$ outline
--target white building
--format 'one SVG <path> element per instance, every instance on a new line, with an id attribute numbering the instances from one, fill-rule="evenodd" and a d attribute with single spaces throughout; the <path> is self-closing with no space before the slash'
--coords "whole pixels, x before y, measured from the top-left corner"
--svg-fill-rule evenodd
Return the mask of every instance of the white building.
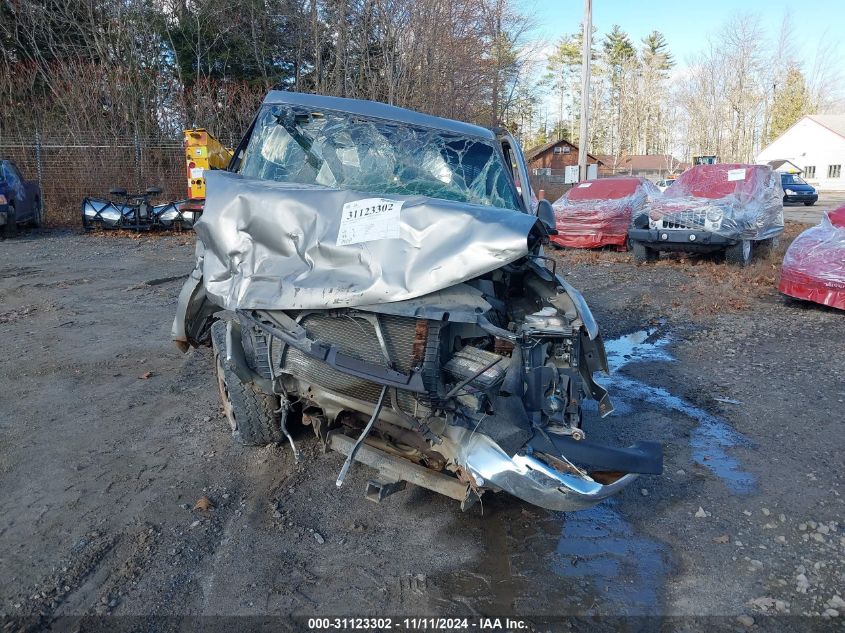
<path id="1" fill-rule="evenodd" d="M 802 178 L 822 191 L 845 191 L 845 122 L 845 115 L 806 115 L 763 149 L 757 157 L 757 163 L 766 164 L 774 160 L 787 160 L 803 169 Z"/>

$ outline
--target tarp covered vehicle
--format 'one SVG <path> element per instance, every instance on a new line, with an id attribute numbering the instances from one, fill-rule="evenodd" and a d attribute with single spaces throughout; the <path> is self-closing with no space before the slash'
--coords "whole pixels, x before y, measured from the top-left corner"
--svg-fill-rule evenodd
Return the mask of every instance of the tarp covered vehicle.
<path id="1" fill-rule="evenodd" d="M 721 164 L 698 164 L 680 175 L 659 199 L 645 205 L 641 211 L 633 216 L 629 237 L 635 259 L 640 262 L 652 261 L 658 258 L 661 251 L 724 252 L 727 262 L 747 266 L 751 261 L 754 244 L 769 249 L 773 240 L 782 233 L 784 225 L 782 200 L 784 195 L 779 174 L 766 165 Z"/>
<path id="2" fill-rule="evenodd" d="M 348 455 L 337 481 L 340 486 L 355 460 L 372 466 L 380 473 L 368 483 L 367 496 L 377 501 L 412 482 L 457 499 L 466 507 L 486 491 L 506 491 L 547 509 L 569 510 L 587 507 L 617 492 L 642 473 L 657 474 L 663 469 L 660 445 L 643 441 L 625 449 L 591 443 L 581 426 L 581 398 L 595 398 L 603 416 L 613 411 L 606 391 L 593 380 L 593 372 L 608 369 L 599 329 L 582 296 L 549 267 L 541 249 L 554 216 L 548 201 L 538 204 L 542 222 L 530 205 L 531 190 L 514 185 L 529 182 L 520 148 L 505 130 L 495 131 L 371 102 L 271 91 L 227 170 L 208 173 L 206 210 L 197 224 L 197 265 L 182 291 L 172 334 L 182 349 L 212 338 L 221 397 L 234 435 L 247 445 L 287 441 L 297 450 L 288 428 L 300 418 L 328 447 Z"/>
<path id="3" fill-rule="evenodd" d="M 790 245 L 785 255 L 781 271 L 779 291 L 794 298 L 802 299 L 845 310 L 845 205 L 824 215 L 820 224 L 804 231 Z"/>
<path id="4" fill-rule="evenodd" d="M 636 177 L 614 177 L 583 182 L 574 186 L 553 204 L 555 212 L 557 234 L 550 237 L 553 243 L 563 247 L 584 248 L 595 248 L 605 246 L 625 246 L 633 214 L 639 212 L 649 199 L 657 197 L 660 193 L 657 187 L 647 179 Z"/>

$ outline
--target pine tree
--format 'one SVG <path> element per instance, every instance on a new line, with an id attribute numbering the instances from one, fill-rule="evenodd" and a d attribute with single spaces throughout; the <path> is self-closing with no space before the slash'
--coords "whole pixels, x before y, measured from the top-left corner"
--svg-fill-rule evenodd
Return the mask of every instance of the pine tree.
<path id="1" fill-rule="evenodd" d="M 675 63 L 673 57 L 669 51 L 667 42 L 664 35 L 658 31 L 654 30 L 642 40 L 643 46 L 642 54 L 643 62 L 648 66 L 663 71 L 667 71 L 673 67 Z"/>
<path id="2" fill-rule="evenodd" d="M 668 72 L 675 64 L 664 35 L 658 31 L 654 30 L 642 40 L 641 56 L 642 68 L 638 85 L 639 104 L 638 109 L 638 127 L 640 147 L 647 154 L 664 152 L 667 148 L 664 120 L 665 105 L 662 98 L 666 93 L 665 83 L 668 78 Z"/>
<path id="3" fill-rule="evenodd" d="M 605 59 L 610 67 L 620 66 L 636 57 L 636 52 L 629 36 L 619 25 L 613 25 L 611 31 L 606 35 L 602 45 Z"/>
<path id="4" fill-rule="evenodd" d="M 803 74 L 797 66 L 791 64 L 786 71 L 783 84 L 775 90 L 769 138 L 774 139 L 784 132 L 811 109 L 810 97 Z"/>
<path id="5" fill-rule="evenodd" d="M 575 143 L 580 96 L 580 89 L 579 82 L 583 42 L 583 31 L 579 31 L 573 34 L 562 37 L 548 61 L 549 78 L 558 93 L 559 103 L 558 121 L 554 128 L 558 138 L 566 138 Z M 564 125 L 565 109 L 568 109 L 568 131 Z"/>
<path id="6" fill-rule="evenodd" d="M 629 35 L 618 25 L 613 25 L 611 31 L 606 35 L 602 44 L 603 52 L 603 60 L 609 71 L 611 92 L 611 99 L 615 107 L 614 117 L 616 122 L 611 127 L 609 149 L 612 154 L 619 155 L 628 148 L 623 147 L 622 115 L 623 101 L 626 96 L 624 90 L 626 82 L 625 78 L 627 70 L 637 62 L 637 54 Z M 632 139 L 628 138 L 624 143 L 629 144 Z"/>

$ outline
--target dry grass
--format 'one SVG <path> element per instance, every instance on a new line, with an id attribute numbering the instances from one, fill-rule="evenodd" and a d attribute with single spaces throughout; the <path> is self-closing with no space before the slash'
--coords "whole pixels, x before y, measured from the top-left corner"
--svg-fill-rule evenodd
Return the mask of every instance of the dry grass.
<path id="1" fill-rule="evenodd" d="M 571 269 L 583 266 L 621 266 L 629 274 L 644 282 L 640 302 L 654 309 L 670 308 L 685 311 L 698 316 L 715 313 L 740 312 L 751 308 L 755 300 L 776 295 L 784 253 L 791 243 L 808 225 L 787 220 L 784 232 L 779 239 L 779 245 L 764 256 L 757 254 L 749 267 L 742 268 L 725 264 L 714 256 L 683 253 L 665 253 L 657 263 L 637 266 L 629 253 L 606 250 L 561 250 L 553 253 L 563 267 Z M 649 292 L 649 287 L 660 287 L 660 293 Z M 673 292 L 665 292 L 670 287 Z"/>
<path id="2" fill-rule="evenodd" d="M 610 248 L 604 249 L 567 249 L 551 250 L 551 254 L 560 262 L 569 266 L 588 265 L 594 265 L 602 263 L 627 263 L 633 261 L 629 252 L 620 252 Z"/>
<path id="3" fill-rule="evenodd" d="M 107 230 L 95 228 L 85 233 L 92 238 L 109 239 L 126 239 L 135 241 L 148 240 L 152 240 L 164 238 L 180 238 L 181 245 L 188 245 L 194 242 L 195 234 L 190 230 L 185 230 L 180 232 L 174 231 L 135 231 L 123 229 L 109 229 Z"/>

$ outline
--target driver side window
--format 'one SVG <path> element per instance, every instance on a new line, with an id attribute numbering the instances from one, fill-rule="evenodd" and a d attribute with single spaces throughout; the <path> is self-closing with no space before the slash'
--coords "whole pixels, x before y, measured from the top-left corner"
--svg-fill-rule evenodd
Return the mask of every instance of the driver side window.
<path id="1" fill-rule="evenodd" d="M 15 199 L 22 200 L 25 198 L 25 194 L 22 177 L 15 166 L 12 163 L 6 162 L 3 165 L 2 169 L 6 182 L 14 193 Z"/>

